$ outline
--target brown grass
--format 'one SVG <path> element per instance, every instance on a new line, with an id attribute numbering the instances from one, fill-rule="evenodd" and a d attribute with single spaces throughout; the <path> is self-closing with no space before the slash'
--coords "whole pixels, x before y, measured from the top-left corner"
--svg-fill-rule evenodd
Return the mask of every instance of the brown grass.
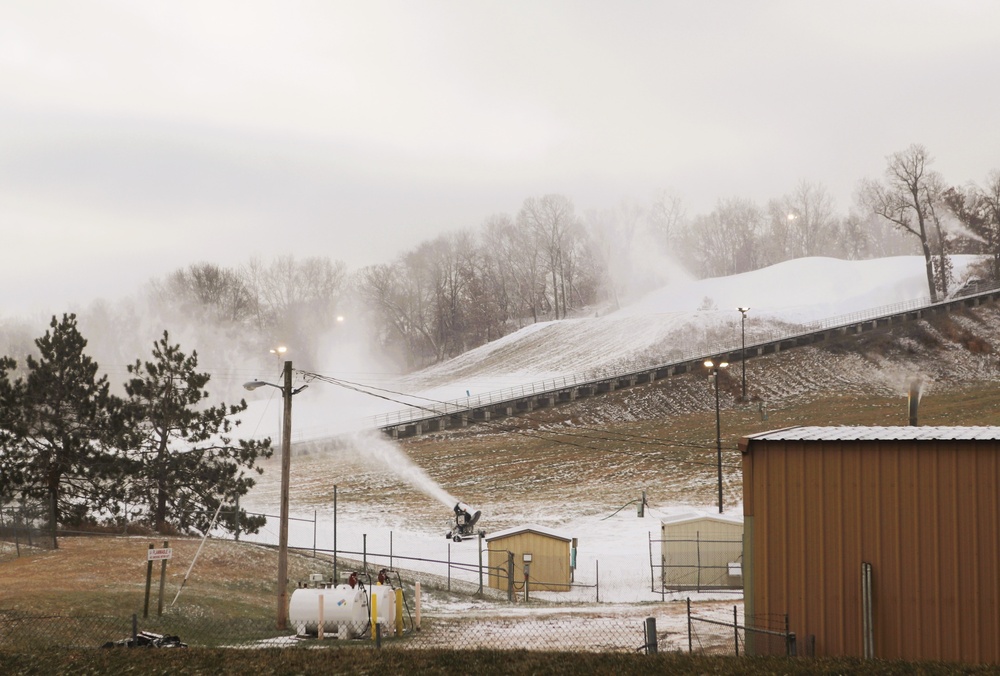
<path id="1" fill-rule="evenodd" d="M 59 550 L 22 550 L 23 557 L 15 558 L 10 554 L 0 564 L 0 609 L 64 614 L 119 615 L 142 611 L 144 603 L 148 545 L 161 547 L 165 541 L 153 538 L 94 536 L 59 538 Z M 198 612 L 221 608 L 233 617 L 269 617 L 273 611 L 274 587 L 273 572 L 276 567 L 276 551 L 270 548 L 249 544 L 234 546 L 231 542 L 208 539 L 177 602 L 179 606 Z M 174 555 L 167 565 L 164 606 L 168 608 L 180 587 L 201 541 L 193 538 L 169 540 Z M 304 578 L 311 569 L 308 559 L 293 554 L 290 558 L 291 579 Z M 153 562 L 150 608 L 156 613 L 161 563 Z"/>

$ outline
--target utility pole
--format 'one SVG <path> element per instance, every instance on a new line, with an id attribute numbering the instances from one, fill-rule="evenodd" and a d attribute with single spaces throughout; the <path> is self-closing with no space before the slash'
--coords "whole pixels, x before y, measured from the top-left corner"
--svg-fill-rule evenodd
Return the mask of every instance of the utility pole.
<path id="1" fill-rule="evenodd" d="M 721 429 L 720 400 L 718 378 L 720 369 L 726 368 L 730 365 L 724 361 L 716 364 L 711 360 L 707 360 L 703 363 L 708 369 L 714 383 L 715 392 L 716 436 L 717 458 L 718 494 L 718 507 L 720 515 L 724 512 L 723 499 L 722 449 L 721 444 Z"/>
<path id="2" fill-rule="evenodd" d="M 741 327 L 742 349 L 741 354 L 742 376 L 742 401 L 746 403 L 747 397 L 746 374 L 746 368 L 745 363 L 746 355 L 745 326 L 747 313 L 750 308 L 748 307 L 739 307 L 738 309 L 741 314 Z"/>
<path id="3" fill-rule="evenodd" d="M 282 390 L 284 407 L 282 434 L 281 482 L 280 505 L 280 520 L 278 554 L 277 588 L 278 603 L 277 628 L 283 630 L 287 628 L 288 614 L 288 564 L 287 560 L 289 516 L 289 494 L 291 447 L 292 379 L 292 361 L 284 361 L 284 376 Z"/>

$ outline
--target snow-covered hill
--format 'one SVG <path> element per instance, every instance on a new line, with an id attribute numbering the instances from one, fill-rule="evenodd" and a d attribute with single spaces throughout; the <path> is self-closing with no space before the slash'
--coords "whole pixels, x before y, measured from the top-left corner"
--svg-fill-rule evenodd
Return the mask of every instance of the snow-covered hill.
<path id="1" fill-rule="evenodd" d="M 650 293 L 615 312 L 598 316 L 536 323 L 459 356 L 406 377 L 377 383 L 379 397 L 318 382 L 295 400 L 295 441 L 323 438 L 372 426 L 372 416 L 434 401 L 451 401 L 570 375 L 632 370 L 741 344 L 741 315 L 737 307 L 750 307 L 745 326 L 747 343 L 798 325 L 928 297 L 923 258 L 912 256 L 858 261 L 818 258 L 797 259 L 752 272 L 726 277 L 678 282 Z M 960 280 L 975 257 L 955 258 L 955 274 Z M 263 431 L 274 436 L 272 427 Z"/>

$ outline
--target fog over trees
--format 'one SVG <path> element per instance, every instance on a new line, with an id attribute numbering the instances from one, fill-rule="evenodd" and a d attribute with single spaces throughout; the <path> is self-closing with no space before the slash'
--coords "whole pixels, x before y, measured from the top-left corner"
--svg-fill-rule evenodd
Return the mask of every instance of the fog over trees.
<path id="1" fill-rule="evenodd" d="M 210 262 L 196 262 L 148 285 L 134 307 L 111 307 L 98 301 L 87 314 L 88 328 L 122 337 L 113 359 L 127 364 L 142 345 L 129 345 L 129 325 L 149 310 L 155 315 L 159 331 L 184 329 L 184 342 L 193 346 L 222 335 L 234 347 L 260 351 L 281 343 L 295 346 L 296 366 L 317 366 L 322 357 L 323 341 L 342 314 L 367 326 L 372 351 L 390 358 L 398 370 L 414 370 L 452 357 L 532 323 L 608 312 L 682 274 L 699 278 L 739 274 L 799 257 L 824 256 L 853 259 L 922 254 L 927 264 L 928 296 L 941 299 L 955 287 L 948 255 L 955 253 L 983 254 L 987 258 L 976 274 L 987 280 L 1000 280 L 1000 171 L 993 171 L 983 183 L 950 184 L 931 168 L 934 160 L 923 146 L 915 144 L 888 157 L 882 178 L 862 178 L 848 213 L 838 213 L 824 185 L 803 180 L 788 193 L 762 204 L 740 196 L 720 198 L 710 213 L 688 215 L 681 197 L 662 190 L 645 201 L 625 200 L 609 207 L 581 212 L 562 194 L 527 195 L 517 213 L 496 213 L 460 231 L 442 233 L 385 262 L 354 270 L 317 252 L 306 258 L 283 256 L 270 261 L 254 259 L 230 268 Z M 1 332 L 9 344 L 21 347 L 29 334 L 12 326 Z"/>

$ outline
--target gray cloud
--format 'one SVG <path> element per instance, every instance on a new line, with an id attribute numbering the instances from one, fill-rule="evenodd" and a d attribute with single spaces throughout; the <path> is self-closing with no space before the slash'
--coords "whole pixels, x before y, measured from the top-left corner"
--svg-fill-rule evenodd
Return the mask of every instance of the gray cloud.
<path id="1" fill-rule="evenodd" d="M 386 259 L 440 231 L 477 225 L 491 213 L 516 210 L 525 196 L 562 191 L 583 211 L 666 188 L 682 196 L 691 212 L 708 211 L 719 197 L 743 196 L 764 202 L 804 179 L 825 184 L 843 209 L 858 179 L 880 173 L 887 153 L 921 142 L 938 158 L 935 166 L 953 183 L 982 179 L 1000 156 L 1000 133 L 995 129 L 1000 97 L 988 84 L 1000 68 L 994 33 L 1000 14 L 997 3 L 834 2 L 542 2 L 538 3 L 370 2 L 177 2 L 166 4 L 13 0 L 0 7 L 0 222 L 7 237 L 8 263 L 0 269 L 0 316 L 40 306 L 60 311 L 68 301 L 128 291 L 154 275 L 203 259 L 235 264 L 257 254 L 330 255 L 354 267 Z"/>

